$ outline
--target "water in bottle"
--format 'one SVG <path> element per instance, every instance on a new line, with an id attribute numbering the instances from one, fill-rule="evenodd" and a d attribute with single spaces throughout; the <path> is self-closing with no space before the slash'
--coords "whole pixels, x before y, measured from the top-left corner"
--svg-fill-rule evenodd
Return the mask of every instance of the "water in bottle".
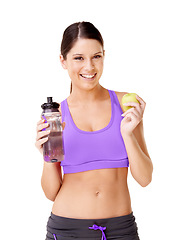
<path id="1" fill-rule="evenodd" d="M 63 133 L 61 121 L 61 115 L 58 109 L 59 108 L 59 104 L 55 102 L 53 102 L 52 97 L 47 97 L 47 103 L 42 104 L 41 106 L 43 110 L 42 114 L 42 118 L 44 118 L 46 123 L 49 123 L 49 126 L 45 129 L 43 130 L 50 130 L 50 134 L 48 136 L 48 141 L 43 144 L 43 153 L 44 161 L 49 162 L 60 162 L 64 160 L 64 156 L 63 137 Z"/>

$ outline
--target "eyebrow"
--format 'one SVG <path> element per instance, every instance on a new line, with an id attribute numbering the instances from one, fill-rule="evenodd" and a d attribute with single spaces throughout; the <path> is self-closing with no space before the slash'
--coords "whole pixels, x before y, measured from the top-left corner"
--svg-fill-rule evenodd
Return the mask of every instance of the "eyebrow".
<path id="1" fill-rule="evenodd" d="M 77 54 L 74 54 L 71 56 L 82 55 L 84 54 L 80 54 L 76 53 Z M 101 51 L 94 54 L 95 55 L 101 53 L 103 53 Z"/>

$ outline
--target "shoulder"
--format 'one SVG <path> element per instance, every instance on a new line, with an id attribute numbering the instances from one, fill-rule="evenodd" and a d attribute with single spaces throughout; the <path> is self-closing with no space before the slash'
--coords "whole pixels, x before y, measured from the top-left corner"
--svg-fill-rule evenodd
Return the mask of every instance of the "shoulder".
<path id="1" fill-rule="evenodd" d="M 129 92 L 120 92 L 114 91 L 116 94 L 119 100 L 121 100 L 124 95 L 128 93 Z"/>
<path id="2" fill-rule="evenodd" d="M 122 103 L 122 97 L 129 92 L 120 92 L 114 91 L 116 94 L 119 102 L 124 113 L 124 111 L 122 105 L 121 101 Z"/>

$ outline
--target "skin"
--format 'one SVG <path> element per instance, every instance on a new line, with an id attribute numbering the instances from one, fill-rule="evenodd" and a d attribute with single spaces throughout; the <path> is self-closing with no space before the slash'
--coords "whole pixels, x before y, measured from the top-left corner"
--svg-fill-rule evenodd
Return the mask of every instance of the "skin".
<path id="1" fill-rule="evenodd" d="M 128 168 L 122 168 L 100 169 L 76 173 L 66 174 L 62 177 L 60 163 L 44 163 L 41 181 L 43 190 L 47 198 L 54 201 L 52 212 L 57 215 L 66 217 L 83 219 L 98 218 L 107 218 L 120 216 L 130 214 L 132 211 L 130 196 L 127 183 Z M 95 131 L 103 128 L 108 125 L 111 117 L 111 102 L 109 94 L 107 90 L 98 83 L 103 71 L 104 55 L 104 51 L 101 45 L 98 41 L 90 39 L 78 39 L 65 60 L 60 54 L 60 61 L 63 68 L 67 70 L 72 82 L 72 92 L 67 99 L 68 106 L 75 125 L 80 129 L 84 131 Z M 144 188 L 151 182 L 152 178 L 153 166 L 145 142 L 143 128 L 143 116 L 146 104 L 142 98 L 137 96 L 138 103 L 127 103 L 133 107 L 123 114 L 124 118 L 121 122 L 121 132 L 126 148 L 128 154 L 130 170 L 134 179 Z M 49 139 L 47 131 L 41 131 L 45 126 L 42 119 L 37 124 L 37 131 L 36 146 L 42 153 L 42 144 Z M 86 74 L 93 75 L 96 73 L 94 80 L 90 81 L 80 76 Z M 115 92 L 121 105 L 122 96 L 127 92 Z M 63 128 L 67 127 L 63 122 Z"/>

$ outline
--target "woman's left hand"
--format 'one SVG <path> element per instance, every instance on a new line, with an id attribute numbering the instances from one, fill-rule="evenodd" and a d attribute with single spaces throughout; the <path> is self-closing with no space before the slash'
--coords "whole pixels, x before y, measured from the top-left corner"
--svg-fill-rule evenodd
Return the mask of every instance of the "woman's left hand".
<path id="1" fill-rule="evenodd" d="M 132 108 L 131 108 L 121 115 L 124 117 L 121 122 L 121 134 L 130 135 L 136 127 L 141 121 L 143 117 L 144 112 L 146 104 L 143 99 L 136 95 L 136 99 L 140 102 L 138 103 L 134 102 L 130 102 L 123 104 L 126 106 L 132 106 Z"/>

